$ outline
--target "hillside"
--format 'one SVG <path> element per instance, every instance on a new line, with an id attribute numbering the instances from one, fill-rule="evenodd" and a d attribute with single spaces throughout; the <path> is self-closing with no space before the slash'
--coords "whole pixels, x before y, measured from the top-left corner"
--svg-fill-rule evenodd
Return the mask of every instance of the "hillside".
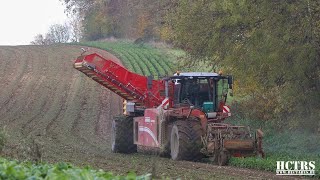
<path id="1" fill-rule="evenodd" d="M 110 153 L 110 129 L 112 117 L 120 113 L 122 104 L 121 99 L 74 69 L 72 65 L 74 59 L 81 53 L 80 46 L 56 45 L 58 46 L 32 46 L 0 47 L 0 95 L 0 126 L 8 138 L 3 155 L 14 158 L 21 159 L 41 160 L 48 162 L 70 162 L 77 165 L 84 166 L 88 165 L 121 174 L 126 174 L 130 169 L 141 175 L 155 170 L 156 175 L 160 177 L 165 176 L 174 178 L 193 179 L 219 178 L 226 179 L 287 178 L 277 176 L 273 173 L 229 167 L 219 167 L 214 165 L 203 163 L 176 161 L 160 157 L 139 154 L 127 155 Z M 119 62 L 117 58 L 102 50 L 91 48 L 90 52 L 97 52 L 103 56 Z"/>
<path id="2" fill-rule="evenodd" d="M 1 125 L 9 135 L 9 145 L 17 150 L 8 152 L 14 156 L 18 155 L 21 148 L 25 148 L 21 143 L 26 137 L 33 139 L 43 148 L 43 158 L 62 159 L 61 154 L 67 154 L 73 152 L 85 152 L 89 154 L 95 154 L 103 151 L 108 148 L 108 144 L 109 134 L 105 131 L 110 128 L 105 120 L 111 119 L 112 115 L 120 113 L 121 109 L 121 100 L 89 79 L 72 68 L 73 61 L 81 52 L 80 47 L 60 46 L 21 46 L 17 47 L 0 47 L 1 74 L 0 83 L 5 85 L 1 87 L 0 111 Z M 94 50 L 107 57 L 112 57 L 108 53 L 98 50 Z"/>

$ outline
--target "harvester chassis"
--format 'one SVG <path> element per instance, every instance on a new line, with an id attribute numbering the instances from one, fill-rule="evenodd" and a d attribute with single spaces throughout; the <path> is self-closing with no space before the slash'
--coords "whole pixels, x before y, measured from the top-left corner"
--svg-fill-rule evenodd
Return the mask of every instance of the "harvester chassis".
<path id="1" fill-rule="evenodd" d="M 124 107 L 126 116 L 117 117 L 113 120 L 112 127 L 112 152 L 127 153 L 138 152 L 146 152 L 168 156 L 170 155 L 173 160 L 191 160 L 196 161 L 206 156 L 220 165 L 226 165 L 231 156 L 241 157 L 256 155 L 264 157 L 262 146 L 262 140 L 263 134 L 261 130 L 257 130 L 253 137 L 246 126 L 234 126 L 222 122 L 227 118 L 231 116 L 230 110 L 226 103 L 228 89 L 232 90 L 233 82 L 233 76 L 222 76 L 222 74 L 201 72 L 181 73 L 177 73 L 173 76 L 158 80 L 131 72 L 122 66 L 116 63 L 111 60 L 107 60 L 97 54 L 93 54 L 80 56 L 75 62 L 74 67 L 103 86 L 117 94 L 128 102 Z"/>

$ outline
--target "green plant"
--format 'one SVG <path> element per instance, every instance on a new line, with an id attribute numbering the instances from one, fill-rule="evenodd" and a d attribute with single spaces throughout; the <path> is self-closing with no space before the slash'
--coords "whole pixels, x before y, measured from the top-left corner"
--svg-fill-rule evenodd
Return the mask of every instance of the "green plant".
<path id="1" fill-rule="evenodd" d="M 318 155 L 300 155 L 284 153 L 270 153 L 268 154 L 267 154 L 266 158 L 249 157 L 245 158 L 231 158 L 229 163 L 233 166 L 242 167 L 246 168 L 264 170 L 274 172 L 275 172 L 277 167 L 276 168 L 277 161 L 315 161 L 316 165 L 316 169 L 315 170 L 316 173 L 315 177 L 320 178 L 320 156 Z"/>
<path id="2" fill-rule="evenodd" d="M 71 179 L 85 179 L 92 180 L 117 179 L 126 180 L 141 179 L 139 180 L 147 179 L 151 179 L 151 175 L 149 174 L 138 176 L 135 173 L 131 172 L 124 176 L 118 176 L 114 175 L 110 172 L 106 172 L 102 170 L 95 170 L 89 167 L 79 168 L 67 163 L 47 164 L 46 163 L 34 164 L 30 162 L 21 162 L 14 160 L 8 160 L 0 157 L 0 179 L 35 179 L 39 180 L 44 179 L 53 180 L 60 179 L 64 180 Z"/>

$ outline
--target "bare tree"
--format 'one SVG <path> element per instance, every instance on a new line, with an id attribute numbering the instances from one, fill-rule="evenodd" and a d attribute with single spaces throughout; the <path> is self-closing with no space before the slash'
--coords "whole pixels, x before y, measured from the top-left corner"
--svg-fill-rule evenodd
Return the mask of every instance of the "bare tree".
<path id="1" fill-rule="evenodd" d="M 30 42 L 30 44 L 35 45 L 48 45 L 58 43 L 65 43 L 70 41 L 70 34 L 74 39 L 73 31 L 72 33 L 69 29 L 69 25 L 67 24 L 61 25 L 63 24 L 53 24 L 55 25 L 51 25 L 48 32 L 46 33 L 45 37 L 41 34 L 39 34 L 34 37 L 34 41 Z M 78 40 L 77 38 L 76 40 Z"/>
<path id="2" fill-rule="evenodd" d="M 69 21 L 70 33 L 71 38 L 69 39 L 73 42 L 79 42 L 82 37 L 82 25 L 81 21 L 82 23 L 80 16 L 72 16 L 71 20 Z"/>
<path id="3" fill-rule="evenodd" d="M 49 44 L 58 43 L 65 43 L 69 41 L 70 39 L 70 35 L 69 26 L 66 24 L 63 25 L 59 24 L 55 24 L 51 26 L 50 27 L 48 33 L 46 35 L 46 40 Z"/>
<path id="4" fill-rule="evenodd" d="M 42 34 L 38 34 L 34 37 L 34 41 L 30 42 L 30 44 L 35 45 L 46 45 L 45 39 L 44 38 Z"/>

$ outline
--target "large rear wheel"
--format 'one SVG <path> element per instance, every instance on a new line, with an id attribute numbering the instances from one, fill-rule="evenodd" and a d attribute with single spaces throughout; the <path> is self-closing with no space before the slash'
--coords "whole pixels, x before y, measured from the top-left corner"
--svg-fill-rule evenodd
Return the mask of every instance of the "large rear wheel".
<path id="1" fill-rule="evenodd" d="M 202 147 L 202 143 L 201 140 L 202 130 L 200 122 L 196 117 L 189 117 L 188 119 L 184 120 L 179 120 L 174 123 L 172 127 L 171 134 L 170 144 L 171 154 L 171 158 L 174 160 L 187 160 L 196 161 L 201 159 L 202 157 L 202 153 L 201 155 L 200 151 Z"/>
<path id="2" fill-rule="evenodd" d="M 112 146 L 111 148 L 113 153 L 132 153 L 137 151 L 137 146 L 134 144 L 133 139 L 133 117 L 127 116 L 122 116 L 124 115 L 115 117 L 112 123 Z"/>

